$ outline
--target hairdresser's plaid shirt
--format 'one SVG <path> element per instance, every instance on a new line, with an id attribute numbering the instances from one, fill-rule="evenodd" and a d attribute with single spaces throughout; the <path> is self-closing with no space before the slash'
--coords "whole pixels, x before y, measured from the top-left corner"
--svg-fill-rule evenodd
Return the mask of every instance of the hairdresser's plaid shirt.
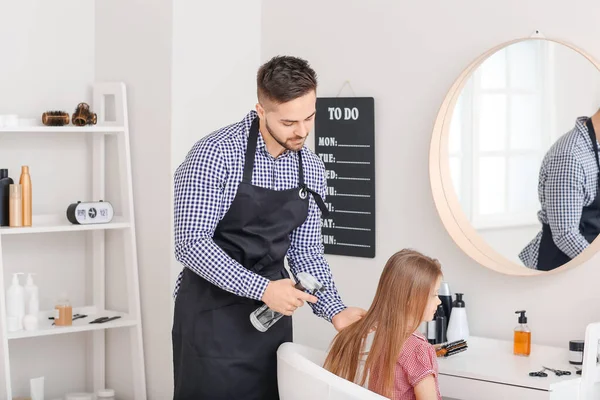
<path id="1" fill-rule="evenodd" d="M 564 253 L 572 259 L 581 253 L 589 244 L 580 231 L 579 227 L 583 208 L 590 205 L 595 199 L 598 189 L 598 168 L 588 130 L 586 125 L 587 117 L 579 117 L 576 122 L 574 129 L 562 136 L 550 149 L 543 160 L 539 176 L 538 194 L 542 208 L 538 213 L 538 219 L 543 224 L 549 224 L 555 245 Z M 540 231 L 535 238 L 524 248 L 519 257 L 527 267 L 537 268 L 537 263 L 542 233 Z"/>
<path id="2" fill-rule="evenodd" d="M 213 284 L 236 295 L 260 300 L 269 280 L 247 269 L 227 255 L 212 239 L 217 224 L 224 216 L 233 201 L 243 174 L 244 160 L 250 126 L 256 114 L 253 110 L 240 122 L 223 128 L 203 138 L 195 144 L 175 173 L 174 182 L 175 255 L 179 262 Z M 288 263 L 293 275 L 305 271 L 317 278 L 326 288 L 325 292 L 318 295 L 319 301 L 315 304 L 310 304 L 315 314 L 328 320 L 345 308 L 334 284 L 328 264 L 324 257 L 321 233 L 321 212 L 310 195 L 308 216 L 305 222 L 291 233 L 291 244 L 287 254 Z M 298 183 L 298 155 L 288 150 L 276 159 L 268 153 L 263 139 L 259 134 L 252 180 L 253 185 L 276 190 L 283 190 L 296 187 Z M 302 159 L 306 185 L 325 198 L 326 182 L 323 162 L 313 153 L 304 146 Z M 182 276 L 180 272 L 173 295 L 177 295 Z"/>

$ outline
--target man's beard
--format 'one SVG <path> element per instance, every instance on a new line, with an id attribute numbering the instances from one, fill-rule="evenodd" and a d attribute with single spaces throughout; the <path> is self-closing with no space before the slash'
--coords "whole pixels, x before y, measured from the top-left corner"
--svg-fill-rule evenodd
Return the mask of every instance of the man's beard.
<path id="1" fill-rule="evenodd" d="M 290 144 L 285 141 L 283 141 L 273 134 L 273 132 L 270 128 L 268 122 L 265 117 L 265 127 L 270 136 L 280 145 L 284 148 L 291 151 L 299 151 L 302 147 L 304 144 L 304 139 L 301 144 L 296 148 Z"/>

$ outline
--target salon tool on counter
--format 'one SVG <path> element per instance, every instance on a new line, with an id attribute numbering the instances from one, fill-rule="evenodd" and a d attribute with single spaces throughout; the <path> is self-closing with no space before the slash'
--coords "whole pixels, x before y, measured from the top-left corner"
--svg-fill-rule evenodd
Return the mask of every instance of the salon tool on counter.
<path id="1" fill-rule="evenodd" d="M 546 377 L 549 375 L 543 370 L 535 372 L 531 372 L 530 371 L 529 376 L 534 377 Z"/>
<path id="2" fill-rule="evenodd" d="M 78 319 L 86 318 L 88 316 L 86 315 L 77 314 L 73 315 L 72 321 L 74 321 Z M 54 319 L 54 317 L 49 317 L 49 319 Z M 54 325 L 55 325 L 55 323 L 51 324 Z"/>
<path id="3" fill-rule="evenodd" d="M 460 340 L 452 342 L 441 345 L 435 346 L 436 353 L 437 357 L 448 357 L 455 354 L 468 350 L 468 343 L 464 340 Z"/>
<path id="4" fill-rule="evenodd" d="M 250 314 L 250 321 L 255 328 L 261 332 L 265 332 L 283 316 L 283 314 L 273 311 L 265 304 L 264 304 Z M 314 295 L 318 292 L 324 292 L 325 290 L 324 286 L 314 277 L 308 273 L 304 272 L 299 272 L 297 276 L 298 281 L 295 286 L 296 289 L 308 292 L 309 294 Z"/>
<path id="5" fill-rule="evenodd" d="M 542 366 L 544 369 L 555 373 L 555 375 L 560 377 L 561 376 L 567 375 L 571 375 L 571 372 L 569 371 L 557 370 L 543 366 Z"/>
<path id="6" fill-rule="evenodd" d="M 115 320 L 121 318 L 121 316 L 114 316 L 112 317 L 101 317 L 89 322 L 90 324 L 97 323 L 103 323 Z"/>
<path id="7" fill-rule="evenodd" d="M 72 116 L 72 123 L 77 126 L 94 125 L 97 123 L 97 117 L 96 113 L 91 112 L 87 103 L 79 103 L 74 112 Z"/>
<path id="8" fill-rule="evenodd" d="M 70 121 L 70 118 L 68 113 L 64 111 L 47 111 L 42 114 L 42 123 L 47 126 L 61 126 L 68 125 Z"/>
<path id="9" fill-rule="evenodd" d="M 549 375 L 544 371 L 550 371 L 554 373 L 558 377 L 571 375 L 571 371 L 558 370 L 542 366 L 542 370 L 534 372 L 530 372 L 528 376 L 537 377 L 546 377 Z"/>

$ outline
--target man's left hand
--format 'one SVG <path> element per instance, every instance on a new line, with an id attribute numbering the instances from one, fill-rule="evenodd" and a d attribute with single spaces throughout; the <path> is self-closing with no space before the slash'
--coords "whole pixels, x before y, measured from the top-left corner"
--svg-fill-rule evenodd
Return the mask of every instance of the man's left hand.
<path id="1" fill-rule="evenodd" d="M 355 322 L 361 319 L 366 314 L 366 310 L 356 307 L 347 307 L 332 318 L 332 322 L 336 330 L 340 331 Z"/>

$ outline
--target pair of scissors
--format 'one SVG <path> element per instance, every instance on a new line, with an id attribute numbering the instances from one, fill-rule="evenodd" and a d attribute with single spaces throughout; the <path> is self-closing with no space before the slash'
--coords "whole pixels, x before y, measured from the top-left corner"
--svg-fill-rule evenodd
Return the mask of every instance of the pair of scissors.
<path id="1" fill-rule="evenodd" d="M 545 370 L 548 370 L 554 372 L 556 375 L 557 376 L 571 375 L 571 373 L 572 372 L 568 371 L 557 370 L 542 366 Z"/>
<path id="2" fill-rule="evenodd" d="M 557 370 L 543 366 L 541 367 L 544 368 L 540 371 L 535 372 L 531 372 L 530 371 L 529 376 L 536 377 L 547 377 L 548 375 L 545 371 L 549 371 L 553 372 L 557 376 L 571 375 L 570 371 Z"/>

